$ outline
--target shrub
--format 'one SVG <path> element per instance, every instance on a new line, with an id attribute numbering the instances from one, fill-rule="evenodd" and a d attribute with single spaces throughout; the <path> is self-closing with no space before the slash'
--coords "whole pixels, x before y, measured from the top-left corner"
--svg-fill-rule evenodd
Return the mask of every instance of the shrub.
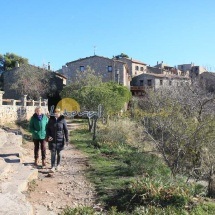
<path id="1" fill-rule="evenodd" d="M 66 208 L 65 208 L 61 215 L 94 215 L 96 214 L 94 209 L 89 207 L 82 207 L 72 208 L 68 207 Z"/>
<path id="2" fill-rule="evenodd" d="M 119 190 L 113 199 L 117 199 L 113 202 L 110 202 L 110 204 L 117 205 L 120 210 L 124 210 L 126 209 L 130 211 L 139 206 L 147 206 L 166 207 L 170 206 L 179 207 L 183 207 L 191 203 L 192 199 L 192 195 L 193 189 L 191 185 L 185 185 L 187 184 L 181 185 L 176 182 L 168 181 L 162 181 L 162 179 L 158 179 L 146 177 L 136 181 L 130 182 L 127 188 Z"/>
<path id="3" fill-rule="evenodd" d="M 104 126 L 100 126 L 97 132 L 97 141 L 99 145 L 103 145 L 107 144 L 111 147 L 120 147 L 120 145 L 126 144 L 140 148 L 143 148 L 143 127 L 134 122 L 133 122 L 128 119 L 124 119 L 122 120 L 114 121 L 110 121 L 108 125 Z"/>

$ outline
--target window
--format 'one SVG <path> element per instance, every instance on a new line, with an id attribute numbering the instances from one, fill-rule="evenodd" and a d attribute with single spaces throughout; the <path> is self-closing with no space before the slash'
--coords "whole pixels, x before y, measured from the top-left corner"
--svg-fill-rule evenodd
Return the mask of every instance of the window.
<path id="1" fill-rule="evenodd" d="M 140 67 L 140 70 L 143 71 L 144 71 L 143 67 Z"/>
<path id="2" fill-rule="evenodd" d="M 80 71 L 83 72 L 84 70 L 84 66 L 80 66 Z"/>
<path id="3" fill-rule="evenodd" d="M 134 68 L 138 71 L 139 71 L 139 67 L 137 66 Z"/>
<path id="4" fill-rule="evenodd" d="M 163 80 L 160 80 L 160 85 L 163 85 Z"/>
<path id="5" fill-rule="evenodd" d="M 108 72 L 112 72 L 112 66 L 108 66 Z"/>
<path id="6" fill-rule="evenodd" d="M 143 80 L 140 80 L 140 86 L 143 86 L 144 82 Z"/>
<path id="7" fill-rule="evenodd" d="M 147 84 L 148 86 L 152 86 L 152 80 L 150 78 L 148 81 L 147 79 Z"/>

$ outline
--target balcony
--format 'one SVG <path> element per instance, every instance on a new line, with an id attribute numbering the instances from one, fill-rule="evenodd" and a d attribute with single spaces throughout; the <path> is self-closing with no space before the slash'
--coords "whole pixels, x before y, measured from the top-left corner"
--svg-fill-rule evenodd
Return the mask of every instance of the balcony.
<path id="1" fill-rule="evenodd" d="M 145 87 L 143 86 L 130 86 L 130 90 L 133 91 L 144 91 L 145 89 Z"/>

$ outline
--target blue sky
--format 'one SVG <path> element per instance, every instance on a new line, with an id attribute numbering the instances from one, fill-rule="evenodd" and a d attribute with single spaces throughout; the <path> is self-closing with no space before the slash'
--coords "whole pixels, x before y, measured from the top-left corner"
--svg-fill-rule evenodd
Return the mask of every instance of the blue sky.
<path id="1" fill-rule="evenodd" d="M 12 52 L 27 58 L 31 64 L 41 66 L 50 62 L 52 69 L 56 70 L 61 68 L 65 63 L 82 58 L 94 55 L 94 46 L 96 46 L 96 54 L 110 58 L 121 53 L 126 53 L 130 57 L 144 62 L 151 66 L 155 65 L 158 60 L 173 66 L 180 64 L 193 62 L 197 65 L 201 65 L 206 67 L 210 70 L 215 71 L 215 0 L 155 0 L 151 1 L 147 0 L 105 0 L 11 0 L 0 0 L 1 9 L 0 16 L 1 21 L 0 30 L 0 54 L 4 54 L 7 52 Z"/>

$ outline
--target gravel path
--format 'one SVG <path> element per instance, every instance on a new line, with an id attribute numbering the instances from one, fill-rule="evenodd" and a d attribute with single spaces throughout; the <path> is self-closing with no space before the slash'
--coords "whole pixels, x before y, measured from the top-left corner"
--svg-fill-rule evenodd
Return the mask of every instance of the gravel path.
<path id="1" fill-rule="evenodd" d="M 87 157 L 72 145 L 69 145 L 63 152 L 62 163 L 60 171 L 54 173 L 50 173 L 50 153 L 47 149 L 47 168 L 38 167 L 39 173 L 39 178 L 31 183 L 28 191 L 26 195 L 27 200 L 31 203 L 34 209 L 34 215 L 43 215 L 45 214 L 50 215 L 60 214 L 66 206 L 73 208 L 79 206 L 88 206 L 99 207 L 95 203 L 95 198 L 96 194 L 93 185 L 87 180 L 85 176 L 85 172 L 88 167 Z M 33 142 L 28 142 L 23 146 L 26 150 L 26 158 L 25 163 L 28 165 L 33 165 Z"/>

